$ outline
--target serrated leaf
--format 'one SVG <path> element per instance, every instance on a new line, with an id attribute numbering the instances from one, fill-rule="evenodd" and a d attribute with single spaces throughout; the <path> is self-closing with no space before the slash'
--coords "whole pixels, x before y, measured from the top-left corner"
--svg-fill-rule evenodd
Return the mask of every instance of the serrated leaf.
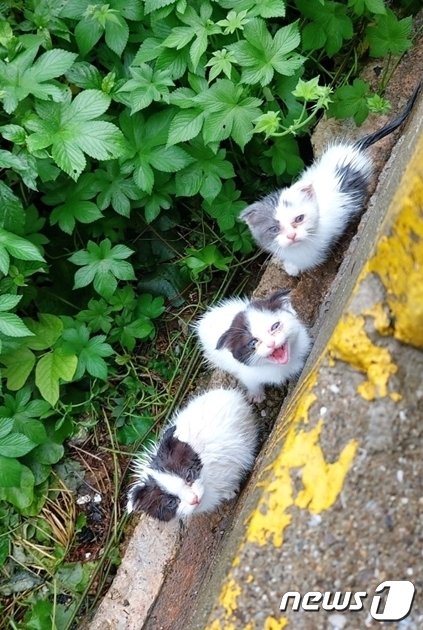
<path id="1" fill-rule="evenodd" d="M 410 38 L 412 26 L 412 17 L 410 16 L 399 20 L 392 10 L 387 9 L 386 14 L 377 16 L 375 25 L 368 26 L 366 33 L 370 46 L 370 56 L 375 57 L 385 56 L 389 54 L 400 55 L 407 51 L 411 47 L 412 43 Z"/>
<path id="2" fill-rule="evenodd" d="M 168 173 L 173 173 L 179 171 L 192 162 L 192 157 L 180 147 L 176 146 L 165 146 L 161 147 L 157 147 L 152 150 L 150 154 L 150 164 L 155 168 L 160 171 Z"/>
<path id="3" fill-rule="evenodd" d="M 10 310 L 16 306 L 22 298 L 22 296 L 20 295 L 8 294 L 4 294 L 0 295 L 0 312 L 2 312 Z"/>
<path id="4" fill-rule="evenodd" d="M 77 55 L 73 53 L 60 49 L 53 49 L 42 54 L 31 67 L 31 77 L 38 82 L 46 81 L 60 76 L 66 73 L 72 65 Z"/>
<path id="5" fill-rule="evenodd" d="M 45 262 L 37 247 L 27 240 L 0 227 L 0 246 L 4 247 L 7 250 L 9 254 L 20 260 L 35 260 Z"/>
<path id="6" fill-rule="evenodd" d="M 35 382 L 43 398 L 53 406 L 56 404 L 59 398 L 59 389 L 60 379 L 66 382 L 71 381 L 76 370 L 78 359 L 75 355 L 70 355 L 64 354 L 60 348 L 57 348 L 41 357 L 37 364 L 35 372 Z"/>
<path id="7" fill-rule="evenodd" d="M 172 145 L 195 138 L 200 132 L 202 128 L 205 114 L 198 109 L 191 109 L 178 112 L 173 119 L 169 128 L 168 145 Z"/>
<path id="8" fill-rule="evenodd" d="M 85 56 L 95 45 L 99 40 L 103 33 L 103 29 L 97 20 L 90 18 L 84 18 L 76 25 L 74 33 L 77 44 L 82 56 Z"/>
<path id="9" fill-rule="evenodd" d="M 38 45 L 21 53 L 8 63 L 0 60 L 0 80 L 2 87 L 0 98 L 3 99 L 6 112 L 10 114 L 15 110 L 19 102 L 31 94 L 40 99 L 46 99 L 60 100 L 63 96 L 63 88 L 55 84 L 47 83 L 48 80 L 59 76 L 65 72 L 72 64 L 77 55 L 60 49 L 53 49 L 42 54 L 36 62 L 32 65 L 38 49 Z"/>
<path id="10" fill-rule="evenodd" d="M 24 456 L 33 449 L 37 445 L 25 435 L 13 432 L 1 438 L 0 439 L 0 455 L 2 456 L 11 458 Z"/>
<path id="11" fill-rule="evenodd" d="M 14 314 L 10 313 L 0 312 L 0 332 L 6 336 L 15 337 L 23 337 L 31 335 L 31 331 L 26 327 L 21 318 Z"/>
<path id="12" fill-rule="evenodd" d="M 105 27 L 105 39 L 107 46 L 119 56 L 121 56 L 127 44 L 129 35 L 129 28 L 125 20 L 119 14 L 115 14 L 113 20 L 107 20 Z"/>
<path id="13" fill-rule="evenodd" d="M 94 120 L 107 110 L 111 100 L 109 96 L 98 90 L 85 90 L 77 95 L 71 103 L 51 104 L 49 109 L 39 110 L 40 117 L 37 121 L 37 131 L 28 137 L 28 145 L 30 152 L 52 145 L 52 156 L 58 166 L 76 181 L 84 168 L 86 163 L 84 152 L 96 159 L 104 160 L 117 157 L 125 153 L 123 133 L 112 123 Z"/>
<path id="14" fill-rule="evenodd" d="M 144 0 L 145 14 L 147 15 L 152 12 L 161 8 L 175 3 L 178 0 Z"/>

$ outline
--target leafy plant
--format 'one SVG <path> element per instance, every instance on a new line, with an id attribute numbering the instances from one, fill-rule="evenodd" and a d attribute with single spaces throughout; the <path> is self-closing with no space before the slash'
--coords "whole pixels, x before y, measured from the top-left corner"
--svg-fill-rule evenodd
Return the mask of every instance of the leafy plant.
<path id="1" fill-rule="evenodd" d="M 91 563 L 69 562 L 67 555 L 75 531 L 87 515 L 76 514 L 74 496 L 57 481 L 54 471 L 71 436 L 74 451 L 85 438 L 101 442 L 99 458 L 129 456 L 155 429 L 182 394 L 195 352 L 183 332 L 202 294 L 228 282 L 254 248 L 248 228 L 238 218 L 243 207 L 257 197 L 292 181 L 303 168 L 299 137 L 308 134 L 323 111 L 340 118 L 353 117 L 359 125 L 370 112 L 388 111 L 384 88 L 396 59 L 411 46 L 411 0 L 391 4 L 381 0 L 297 0 L 289 5 L 282 0 L 109 0 L 103 5 L 84 0 L 31 0 L 2 4 L 0 19 L 0 170 L 0 374 L 4 401 L 0 409 L 0 566 L 5 566 L 0 588 L 14 625 L 24 630 L 37 627 L 70 628 L 94 567 Z M 365 54 L 386 56 L 388 61 L 375 90 L 356 76 Z M 116 560 L 115 546 L 121 528 L 115 500 L 114 523 L 109 529 L 115 541 L 101 557 L 105 574 Z M 119 493 L 119 466 L 115 460 L 114 492 Z M 172 321 L 174 309 L 182 309 Z"/>

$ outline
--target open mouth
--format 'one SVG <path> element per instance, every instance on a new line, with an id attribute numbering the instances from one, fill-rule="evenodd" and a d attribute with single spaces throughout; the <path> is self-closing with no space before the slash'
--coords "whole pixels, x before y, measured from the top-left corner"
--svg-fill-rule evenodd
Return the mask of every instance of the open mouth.
<path id="1" fill-rule="evenodd" d="M 279 347 L 274 350 L 272 354 L 268 355 L 268 359 L 269 359 L 278 364 L 284 365 L 288 363 L 289 359 L 289 345 L 287 341 L 286 343 Z"/>

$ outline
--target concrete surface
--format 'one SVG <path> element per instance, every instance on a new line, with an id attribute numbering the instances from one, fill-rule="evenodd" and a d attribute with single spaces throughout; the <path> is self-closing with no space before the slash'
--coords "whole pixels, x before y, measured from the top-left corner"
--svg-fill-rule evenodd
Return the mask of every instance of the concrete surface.
<path id="1" fill-rule="evenodd" d="M 370 590 L 386 577 L 422 580 L 417 558 L 420 553 L 416 516 L 423 500 L 417 474 L 421 472 L 420 430 L 417 413 L 421 352 L 408 344 L 421 337 L 422 323 L 411 326 L 421 296 L 417 282 L 421 233 L 414 232 L 418 217 L 399 224 L 394 241 L 387 240 L 396 212 L 403 216 L 402 198 L 409 198 L 401 183 L 401 196 L 393 201 L 422 129 L 423 107 L 422 99 L 383 176 L 377 193 L 348 249 L 351 234 L 339 245 L 330 262 L 299 279 L 289 278 L 273 262 L 266 270 L 255 294 L 261 295 L 281 286 L 291 286 L 294 304 L 305 321 L 314 327 L 316 342 L 309 361 L 306 376 L 280 407 L 286 392 L 270 391 L 267 401 L 256 410 L 262 421 L 264 439 L 279 414 L 277 424 L 257 461 L 254 474 L 237 504 L 229 504 L 218 513 L 194 520 L 183 532 L 142 519 L 136 528 L 114 583 L 98 610 L 89 629 L 112 628 L 119 630 L 205 630 L 276 630 L 288 626 L 299 630 L 340 629 L 356 630 L 372 626 L 364 613 L 279 613 L 279 601 L 286 590 Z M 423 70 L 423 41 L 401 64 L 392 81 L 393 113 L 399 111 Z M 376 156 L 380 170 L 390 153 L 398 134 L 378 145 Z M 394 246 L 406 248 L 416 242 L 416 253 L 410 258 L 397 256 L 393 268 L 391 251 Z M 421 603 L 415 603 L 416 616 L 404 622 L 417 624 L 397 626 L 402 630 L 420 628 Z M 383 252 L 371 258 L 359 281 L 359 271 L 377 242 L 385 243 Z M 381 125 L 380 118 L 356 132 L 358 137 Z M 213 374 L 211 385 L 232 381 L 219 374 Z M 415 171 L 412 187 L 419 191 L 421 173 Z M 423 199 L 423 194 L 411 203 L 416 212 Z M 324 133 L 319 142 L 328 140 Z"/>

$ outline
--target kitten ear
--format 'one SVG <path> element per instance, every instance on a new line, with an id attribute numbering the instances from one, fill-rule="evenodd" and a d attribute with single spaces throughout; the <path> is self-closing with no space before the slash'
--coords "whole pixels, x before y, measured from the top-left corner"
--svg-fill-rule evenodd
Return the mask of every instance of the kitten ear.
<path id="1" fill-rule="evenodd" d="M 229 341 L 231 333 L 231 329 L 229 329 L 221 335 L 217 342 L 216 346 L 216 350 L 221 350 L 219 349 L 225 348 L 229 349 Z"/>
<path id="2" fill-rule="evenodd" d="M 268 215 L 268 208 L 265 204 L 259 201 L 248 206 L 240 212 L 239 219 L 245 222 L 249 226 L 255 225 L 263 216 L 263 214 Z"/>
<path id="3" fill-rule="evenodd" d="M 133 486 L 128 493 L 127 510 L 128 513 L 132 513 L 134 511 L 142 511 L 144 502 L 146 497 L 147 486 L 144 482 L 140 482 Z"/>
<path id="4" fill-rule="evenodd" d="M 291 289 L 279 289 L 270 294 L 267 299 L 269 300 L 270 310 L 275 307 L 282 307 L 286 309 L 291 309 L 292 307 L 290 297 Z"/>
<path id="5" fill-rule="evenodd" d="M 306 197 L 310 199 L 315 197 L 315 192 L 312 184 L 307 184 L 309 185 L 303 186 L 300 188 L 300 192 Z"/>

